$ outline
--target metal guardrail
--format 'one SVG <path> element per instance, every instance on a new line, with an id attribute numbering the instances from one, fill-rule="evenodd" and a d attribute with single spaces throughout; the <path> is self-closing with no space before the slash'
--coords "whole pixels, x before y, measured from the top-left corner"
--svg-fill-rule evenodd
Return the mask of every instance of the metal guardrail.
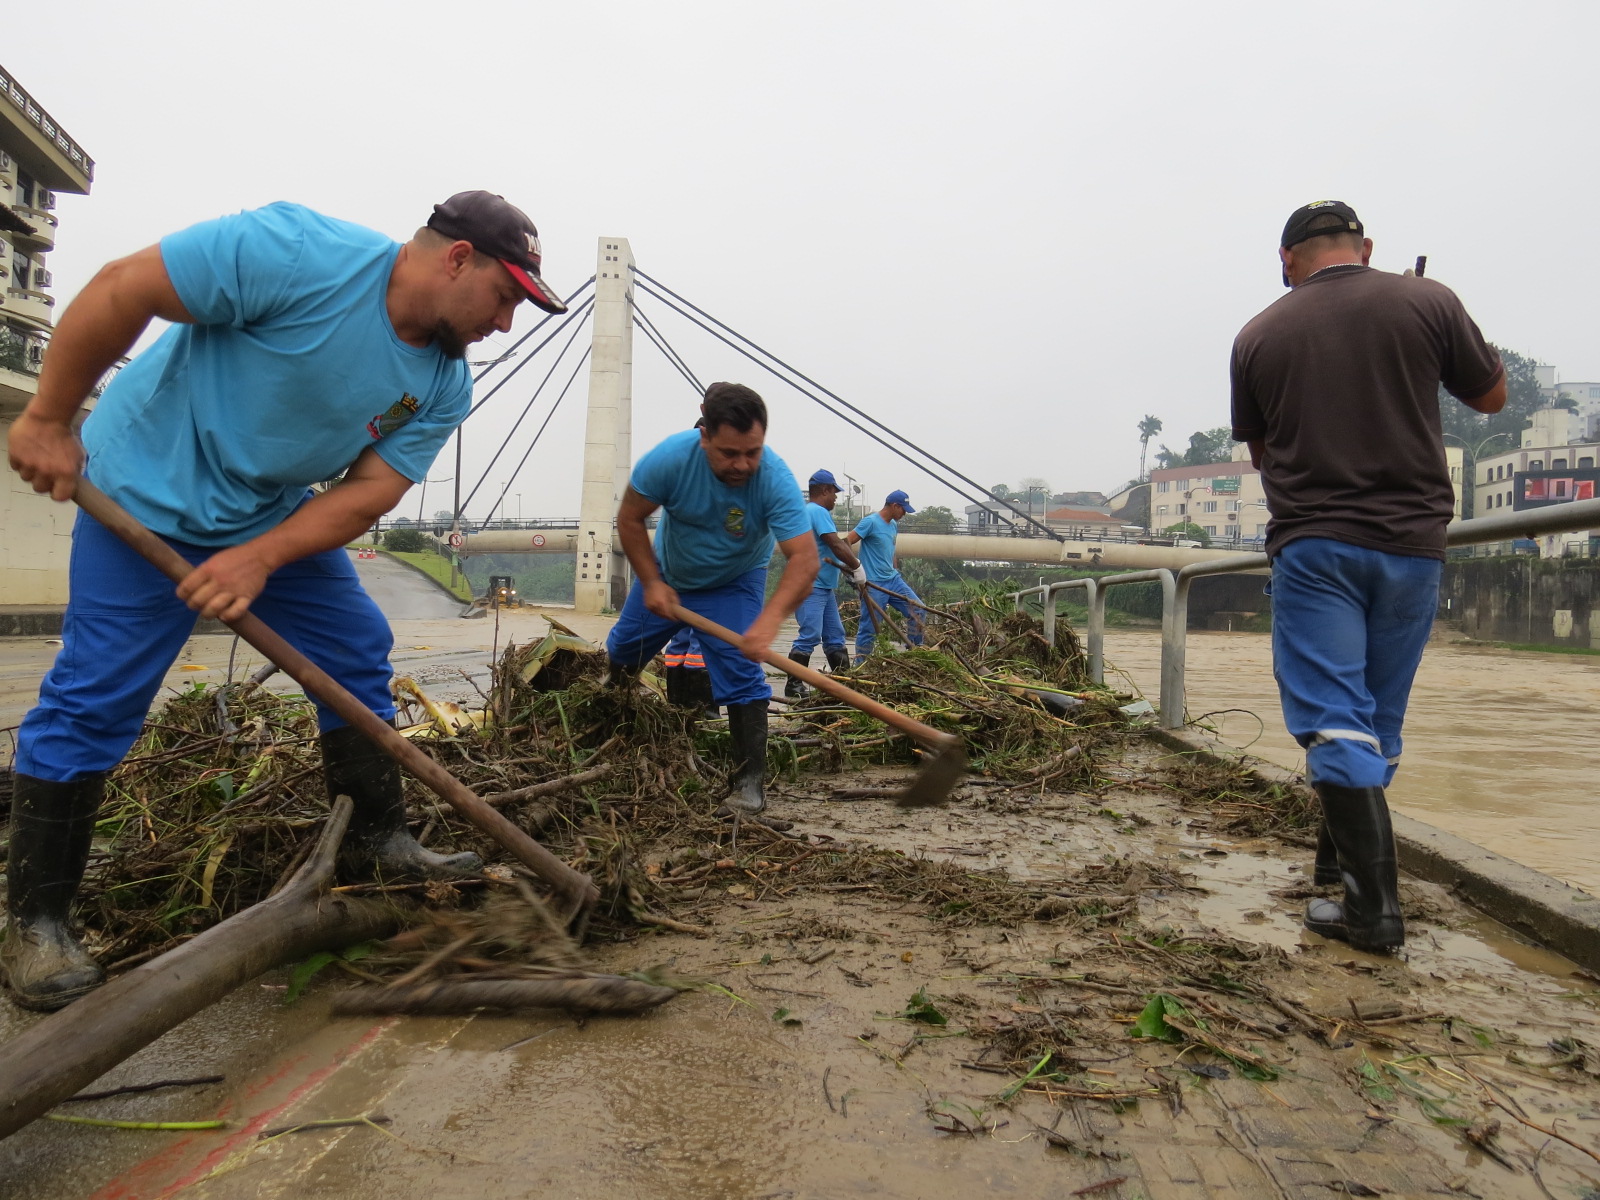
<path id="1" fill-rule="evenodd" d="M 94 161 L 17 82 L 12 74 L 0 66 L 0 92 L 62 152 L 89 180 L 93 181 Z"/>
<path id="2" fill-rule="evenodd" d="M 1178 729 L 1184 725 L 1188 598 L 1191 585 L 1197 577 L 1236 573 L 1265 573 L 1270 566 L 1266 554 L 1249 554 L 1233 558 L 1192 563 L 1179 569 L 1161 568 L 1098 577 L 1064 580 L 1027 589 L 1011 594 L 1018 612 L 1030 598 L 1039 597 L 1043 607 L 1044 637 L 1054 645 L 1058 595 L 1070 589 L 1083 588 L 1087 595 L 1088 617 L 1085 644 L 1091 678 L 1097 683 L 1104 683 L 1104 639 L 1106 599 L 1110 587 L 1132 583 L 1159 582 L 1163 591 L 1162 640 L 1158 718 L 1161 728 Z M 1453 523 L 1447 527 L 1446 544 L 1451 547 L 1508 541 L 1517 538 L 1600 528 L 1600 500 L 1585 500 L 1541 508 L 1517 511 Z"/>

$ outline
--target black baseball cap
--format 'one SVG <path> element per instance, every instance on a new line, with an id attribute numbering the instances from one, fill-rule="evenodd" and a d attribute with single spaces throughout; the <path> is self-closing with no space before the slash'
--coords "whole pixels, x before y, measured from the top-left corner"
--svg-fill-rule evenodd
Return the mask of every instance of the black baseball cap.
<path id="1" fill-rule="evenodd" d="M 1364 228 L 1355 211 L 1342 201 L 1324 200 L 1302 206 L 1293 212 L 1285 225 L 1280 244 L 1281 248 L 1290 248 L 1311 237 L 1344 232 L 1363 234 Z M 1347 224 L 1345 229 L 1332 226 L 1312 230 L 1308 228 L 1315 219 L 1329 215 L 1337 216 Z"/>
<path id="2" fill-rule="evenodd" d="M 566 313 L 567 307 L 540 275 L 541 251 L 537 228 L 527 215 L 500 196 L 486 191 L 477 190 L 458 193 L 435 207 L 427 222 L 428 227 L 449 238 L 470 242 L 476 250 L 498 260 L 526 291 L 535 305 L 552 314 Z"/>

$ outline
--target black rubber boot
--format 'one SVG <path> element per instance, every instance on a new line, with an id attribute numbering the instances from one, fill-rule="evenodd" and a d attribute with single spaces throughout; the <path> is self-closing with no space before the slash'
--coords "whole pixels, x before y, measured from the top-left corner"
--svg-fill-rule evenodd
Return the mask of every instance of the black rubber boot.
<path id="1" fill-rule="evenodd" d="M 1395 845 L 1385 793 L 1381 787 L 1353 788 L 1321 783 L 1314 785 L 1323 806 L 1326 827 L 1335 848 L 1344 889 L 1343 902 L 1315 899 L 1308 901 L 1303 925 L 1312 931 L 1367 951 L 1386 952 L 1399 948 L 1404 943 L 1404 926 L 1398 898 L 1398 872 Z"/>
<path id="2" fill-rule="evenodd" d="M 697 707 L 690 695 L 691 684 L 687 677 L 690 673 L 689 669 L 681 666 L 669 666 L 664 669 L 665 697 L 670 706 L 684 708 Z M 608 686 L 612 683 L 609 677 Z"/>
<path id="3" fill-rule="evenodd" d="M 96 818 L 103 797 L 105 776 L 101 773 L 68 783 L 56 783 L 17 773 L 13 785 L 7 876 L 9 912 L 5 940 L 0 947 L 0 961 L 15 1002 L 25 1008 L 44 1012 L 59 1009 L 103 983 L 104 973 L 69 929 L 70 906 L 85 870 Z"/>
<path id="4" fill-rule="evenodd" d="M 1336 852 L 1325 821 L 1320 826 L 1314 869 L 1313 883 L 1317 886 L 1331 886 L 1339 884 L 1342 880 Z"/>
<path id="5" fill-rule="evenodd" d="M 325 779 L 331 799 L 346 794 L 354 802 L 351 820 L 339 851 L 339 865 L 345 877 L 386 881 L 475 877 L 482 868 L 481 858 L 470 852 L 448 855 L 437 854 L 422 847 L 408 829 L 399 765 L 365 734 L 350 726 L 343 726 L 321 734 Z"/>
<path id="6" fill-rule="evenodd" d="M 705 719 L 715 720 L 721 716 L 721 710 L 715 699 L 709 671 L 704 669 L 687 669 L 687 679 L 685 684 L 689 707 L 698 709 Z"/>
<path id="7" fill-rule="evenodd" d="M 765 771 L 768 728 L 768 700 L 763 700 L 726 705 L 735 768 L 730 776 L 731 792 L 724 804 L 731 810 L 746 816 L 760 813 L 765 807 L 763 780 Z"/>
<path id="8" fill-rule="evenodd" d="M 849 651 L 844 648 L 825 649 L 826 660 L 831 673 L 838 673 L 849 670 L 851 666 Z"/>
<path id="9" fill-rule="evenodd" d="M 808 689 L 801 680 L 793 676 L 788 676 L 784 691 L 785 697 L 791 699 L 801 699 L 808 694 Z M 803 666 L 810 666 L 811 653 L 792 650 L 788 657 L 793 661 Z"/>

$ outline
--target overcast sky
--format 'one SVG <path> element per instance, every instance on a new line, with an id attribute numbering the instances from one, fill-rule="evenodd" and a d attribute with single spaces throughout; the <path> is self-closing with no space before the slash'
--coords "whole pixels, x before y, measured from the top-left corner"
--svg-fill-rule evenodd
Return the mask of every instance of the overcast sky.
<path id="1" fill-rule="evenodd" d="M 1137 472 L 1139 418 L 1155 413 L 1175 448 L 1195 429 L 1227 424 L 1227 353 L 1238 326 L 1280 295 L 1276 236 L 1295 205 L 1333 197 L 1355 205 L 1376 245 L 1373 265 L 1397 271 L 1427 253 L 1430 274 L 1456 289 L 1490 339 L 1557 366 L 1564 380 L 1600 380 L 1595 132 L 1600 6 L 1590 2 L 1174 3 L 831 3 L 411 3 L 54 3 L 32 7 L 6 40 L 3 62 L 97 161 L 92 196 L 62 198 L 59 248 L 48 261 L 64 301 L 104 262 L 192 222 L 286 198 L 406 238 L 442 197 L 470 187 L 499 191 L 529 212 L 542 230 L 546 276 L 565 293 L 592 274 L 600 235 L 628 236 L 640 267 L 985 485 L 1041 475 L 1057 490 L 1114 490 Z M 773 410 L 769 442 L 802 478 L 818 465 L 852 473 L 873 496 L 904 486 L 917 504 L 966 502 L 645 299 L 642 303 L 702 379 L 736 379 L 762 390 Z M 582 377 L 512 487 L 526 516 L 577 515 L 584 397 Z M 693 392 L 642 337 L 635 346 L 635 450 L 693 422 Z M 467 425 L 467 474 L 475 480 L 545 369 L 535 362 Z M 539 315 L 526 305 L 506 346 Z M 454 473 L 444 454 L 432 477 Z"/>

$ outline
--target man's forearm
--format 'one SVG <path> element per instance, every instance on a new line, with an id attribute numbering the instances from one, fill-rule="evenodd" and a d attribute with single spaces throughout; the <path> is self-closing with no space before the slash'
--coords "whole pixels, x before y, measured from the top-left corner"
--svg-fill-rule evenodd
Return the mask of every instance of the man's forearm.
<path id="1" fill-rule="evenodd" d="M 618 539 L 636 577 L 642 586 L 646 586 L 662 578 L 654 553 L 647 528 L 642 520 L 636 520 L 619 515 L 617 522 Z"/>
<path id="2" fill-rule="evenodd" d="M 393 491 L 380 482 L 355 480 L 339 484 L 304 504 L 282 523 L 253 540 L 250 544 L 270 570 L 318 553 L 345 545 L 370 529 L 392 507 Z"/>
<path id="3" fill-rule="evenodd" d="M 53 331 L 40 374 L 38 389 L 26 409 L 35 418 L 61 423 L 70 422 L 103 374 L 128 352 L 156 314 L 138 298 L 121 294 L 117 284 L 124 265 L 116 262 L 102 269 L 65 311 Z"/>
<path id="4" fill-rule="evenodd" d="M 808 563 L 802 562 L 799 555 L 786 559 L 778 585 L 772 596 L 764 607 L 764 612 L 777 615 L 780 620 L 789 617 L 808 596 L 813 585 L 818 567 L 814 553 Z"/>

